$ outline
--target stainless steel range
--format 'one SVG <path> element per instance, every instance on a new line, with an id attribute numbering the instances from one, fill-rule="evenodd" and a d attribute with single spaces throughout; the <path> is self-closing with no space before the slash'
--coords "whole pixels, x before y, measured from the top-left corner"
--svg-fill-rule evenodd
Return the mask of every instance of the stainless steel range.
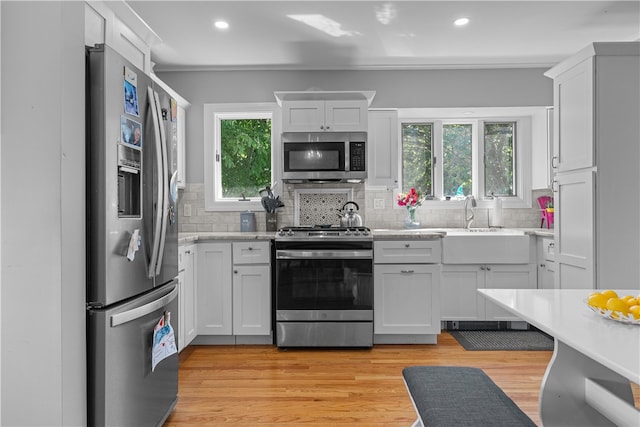
<path id="1" fill-rule="evenodd" d="M 278 231 L 275 238 L 276 264 L 275 298 L 276 302 L 276 342 L 279 347 L 371 347 L 373 343 L 373 240 L 370 230 L 365 227 L 349 228 L 329 227 L 285 227 Z"/>

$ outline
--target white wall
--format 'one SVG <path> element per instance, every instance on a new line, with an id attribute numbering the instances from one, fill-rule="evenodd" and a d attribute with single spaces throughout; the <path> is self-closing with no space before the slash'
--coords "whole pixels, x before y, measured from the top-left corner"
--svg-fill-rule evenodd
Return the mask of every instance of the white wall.
<path id="1" fill-rule="evenodd" d="M 191 183 L 204 183 L 203 161 L 204 157 L 203 103 L 254 102 L 271 102 L 275 100 L 273 92 L 281 90 L 305 90 L 312 88 L 327 90 L 375 90 L 376 94 L 371 108 L 470 107 L 544 106 L 553 105 L 553 94 L 552 81 L 543 75 L 546 69 L 469 69 L 461 70 L 351 71 L 268 71 L 170 72 L 158 73 L 159 77 L 191 103 L 186 115 L 186 173 L 186 182 Z"/>
<path id="2" fill-rule="evenodd" d="M 84 2 L 13 2 L 1 1 L 2 82 L 1 227 L 2 232 L 1 369 L 2 425 L 74 426 L 86 424 L 86 406 L 84 209 Z"/>

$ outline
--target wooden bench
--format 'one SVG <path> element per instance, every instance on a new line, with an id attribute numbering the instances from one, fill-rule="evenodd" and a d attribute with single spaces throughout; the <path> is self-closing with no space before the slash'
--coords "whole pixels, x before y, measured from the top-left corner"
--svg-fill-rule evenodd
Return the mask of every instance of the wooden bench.
<path id="1" fill-rule="evenodd" d="M 403 369 L 403 377 L 418 417 L 412 427 L 514 427 L 520 426 L 536 427 L 535 423 L 480 369 L 467 367 L 432 366 L 411 366 Z"/>

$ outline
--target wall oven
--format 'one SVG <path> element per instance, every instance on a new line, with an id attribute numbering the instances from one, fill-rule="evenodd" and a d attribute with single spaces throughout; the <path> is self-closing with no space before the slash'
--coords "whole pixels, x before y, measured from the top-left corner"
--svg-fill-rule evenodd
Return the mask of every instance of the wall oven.
<path id="1" fill-rule="evenodd" d="M 373 343 L 373 252 L 370 232 L 367 228 L 349 229 L 343 228 L 319 229 L 308 227 L 280 229 L 275 240 L 276 258 L 275 302 L 276 306 L 276 342 L 279 347 L 371 347 Z"/>
<path id="2" fill-rule="evenodd" d="M 316 182 L 320 181 L 337 182 L 343 181 L 350 182 L 360 182 L 367 178 L 366 161 L 366 142 L 367 134 L 363 132 L 346 133 L 326 132 L 312 133 L 282 133 L 283 168 L 282 179 L 289 182 Z"/>

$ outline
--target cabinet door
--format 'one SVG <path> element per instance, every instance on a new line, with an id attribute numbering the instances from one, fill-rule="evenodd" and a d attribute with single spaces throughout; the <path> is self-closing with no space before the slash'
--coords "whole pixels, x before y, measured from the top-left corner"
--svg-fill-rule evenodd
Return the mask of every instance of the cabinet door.
<path id="1" fill-rule="evenodd" d="M 593 121 L 594 107 L 594 61 L 592 57 L 577 65 L 554 79 L 554 155 L 553 162 L 557 172 L 561 172 L 594 166 L 594 125 Z"/>
<path id="2" fill-rule="evenodd" d="M 405 265 L 374 265 L 374 334 L 436 334 L 440 332 L 440 312 L 439 293 L 440 285 L 439 281 L 440 265 L 431 265 L 409 264 Z"/>
<path id="3" fill-rule="evenodd" d="M 339 101 L 325 101 L 325 117 L 324 130 L 334 132 L 367 132 L 368 128 L 368 109 L 366 100 L 341 100 Z"/>
<path id="4" fill-rule="evenodd" d="M 485 272 L 484 288 L 489 289 L 534 289 L 537 287 L 536 272 L 537 272 L 535 264 L 526 264 L 524 265 L 484 265 L 480 267 Z M 521 319 L 511 313 L 491 302 L 487 301 L 484 297 L 480 296 L 480 299 L 484 300 L 485 306 L 485 320 L 510 321 L 519 321 Z"/>
<path id="5" fill-rule="evenodd" d="M 231 243 L 199 243 L 197 253 L 197 335 L 232 335 L 232 284 Z"/>
<path id="6" fill-rule="evenodd" d="M 477 294 L 477 289 L 484 287 L 484 272 L 479 265 L 443 265 L 441 273 L 441 294 L 442 320 L 475 321 L 484 319 L 485 315 L 485 308 L 483 299 Z"/>
<path id="7" fill-rule="evenodd" d="M 368 160 L 368 171 L 367 186 L 383 186 L 389 188 L 396 188 L 398 181 L 398 119 L 397 110 L 391 111 L 370 111 L 367 140 Z"/>
<path id="8" fill-rule="evenodd" d="M 233 335 L 269 335 L 271 331 L 271 292 L 270 269 L 269 265 L 256 265 L 252 266 L 234 266 L 233 285 Z"/>
<path id="9" fill-rule="evenodd" d="M 197 334 L 197 321 L 196 298 L 196 280 L 195 276 L 196 268 L 195 264 L 196 254 L 196 245 L 190 245 L 185 248 L 183 261 L 184 269 L 178 274 L 182 274 L 182 288 L 183 302 L 181 306 L 181 329 L 183 333 L 183 343 L 184 347 L 188 346 Z"/>
<path id="10" fill-rule="evenodd" d="M 287 101 L 282 103 L 282 132 L 319 132 L 324 130 L 325 116 L 325 108 L 324 101 Z"/>
<path id="11" fill-rule="evenodd" d="M 555 181 L 556 192 L 555 197 L 555 256 L 555 279 L 556 287 L 563 289 L 582 288 L 595 288 L 594 263 L 594 238 L 595 228 L 594 224 L 595 172 L 591 171 L 582 171 L 580 172 L 557 174 Z"/>

